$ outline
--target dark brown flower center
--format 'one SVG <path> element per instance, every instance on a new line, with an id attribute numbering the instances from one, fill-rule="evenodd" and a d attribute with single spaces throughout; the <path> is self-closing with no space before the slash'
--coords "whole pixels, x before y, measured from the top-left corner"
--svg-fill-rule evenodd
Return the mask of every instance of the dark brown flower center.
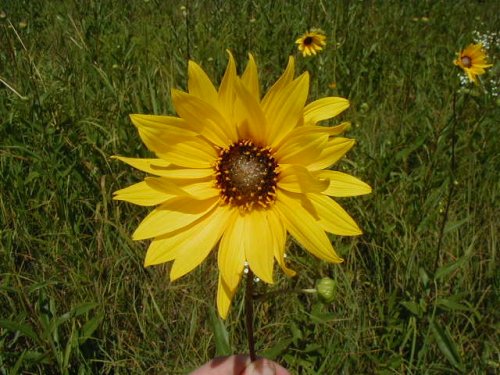
<path id="1" fill-rule="evenodd" d="M 303 42 L 303 43 L 305 46 L 309 46 L 309 45 L 313 44 L 313 37 L 308 36 L 308 37 L 305 38 Z"/>
<path id="2" fill-rule="evenodd" d="M 472 66 L 472 59 L 468 56 L 462 56 L 461 59 L 461 61 L 464 66 L 464 67 L 469 68 Z"/>
<path id="3" fill-rule="evenodd" d="M 267 208 L 274 202 L 276 195 L 277 176 L 279 175 L 278 164 L 272 155 L 270 148 L 263 148 L 247 140 L 241 140 L 222 150 L 214 167 L 216 174 L 216 185 L 220 192 L 220 196 L 225 203 L 232 205 L 244 210 L 251 210 L 255 208 Z"/>

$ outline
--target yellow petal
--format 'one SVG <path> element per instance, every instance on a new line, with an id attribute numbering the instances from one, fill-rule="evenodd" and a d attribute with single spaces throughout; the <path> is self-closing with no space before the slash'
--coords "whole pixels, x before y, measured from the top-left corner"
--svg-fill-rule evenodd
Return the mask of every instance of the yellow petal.
<path id="1" fill-rule="evenodd" d="M 222 319 L 226 319 L 230 308 L 231 302 L 236 292 L 237 288 L 230 288 L 227 284 L 223 279 L 221 275 L 219 275 L 217 297 L 217 304 L 218 312 Z M 238 280 L 238 284 L 241 278 L 241 274 Z"/>
<path id="2" fill-rule="evenodd" d="M 267 121 L 266 138 L 272 147 L 277 146 L 282 139 L 292 130 L 296 127 L 302 117 L 304 106 L 307 99 L 309 87 L 309 74 L 307 71 L 286 86 L 279 92 L 274 95 L 269 101 L 268 105 L 264 107 L 264 111 Z"/>
<path id="3" fill-rule="evenodd" d="M 273 102 L 275 95 L 281 92 L 284 87 L 289 84 L 293 80 L 295 67 L 295 61 L 291 55 L 289 58 L 287 67 L 282 75 L 268 91 L 261 102 L 265 112 L 267 112 L 269 104 Z"/>
<path id="4" fill-rule="evenodd" d="M 117 159 L 126 163 L 142 171 L 153 174 L 157 176 L 168 177 L 174 179 L 198 179 L 210 177 L 214 174 L 213 168 L 180 168 L 163 159 L 132 158 L 117 156 L 112 156 L 113 159 Z"/>
<path id="5" fill-rule="evenodd" d="M 161 264 L 175 259 L 177 249 L 177 245 L 187 238 L 188 238 L 187 231 L 181 231 L 180 233 L 174 232 L 176 234 L 169 237 L 163 236 L 153 239 L 151 243 L 148 248 L 145 258 L 144 263 L 144 267 L 148 267 L 154 265 Z"/>
<path id="6" fill-rule="evenodd" d="M 243 83 L 247 89 L 258 102 L 260 99 L 260 95 L 259 82 L 257 68 L 255 61 L 252 54 L 249 54 L 249 60 L 244 72 L 243 73 L 241 78 Z"/>
<path id="7" fill-rule="evenodd" d="M 343 261 L 335 252 L 324 230 L 313 216 L 305 209 L 301 205 L 298 200 L 292 198 L 283 192 L 278 190 L 277 199 L 274 208 L 279 215 L 281 220 L 285 225 L 288 231 L 295 239 L 302 246 L 308 251 L 321 259 L 335 263 L 339 263 Z"/>
<path id="8" fill-rule="evenodd" d="M 320 194 L 309 194 L 308 197 L 312 203 L 320 220 L 319 223 L 324 230 L 337 235 L 353 236 L 362 234 L 362 232 L 354 221 L 344 209 L 336 202 L 327 196 Z"/>
<path id="9" fill-rule="evenodd" d="M 145 179 L 145 181 L 148 186 L 158 193 L 163 193 L 174 196 L 180 196 L 189 197 L 193 199 L 196 199 L 178 185 L 179 184 L 169 180 L 165 178 L 150 177 Z"/>
<path id="10" fill-rule="evenodd" d="M 151 187 L 144 181 L 143 182 L 137 183 L 128 187 L 114 192 L 113 200 L 118 200 L 125 201 L 142 206 L 152 206 L 160 204 L 170 199 L 175 197 L 175 195 L 163 192 L 159 192 Z"/>
<path id="11" fill-rule="evenodd" d="M 242 117 L 244 126 L 239 129 L 240 139 L 251 139 L 258 144 L 267 144 L 265 137 L 266 119 L 258 101 L 239 80 L 235 87 L 239 99 L 237 102 L 237 111 Z"/>
<path id="12" fill-rule="evenodd" d="M 466 69 L 465 71 L 470 81 L 476 83 L 477 85 L 477 78 L 475 74 L 469 69 Z"/>
<path id="13" fill-rule="evenodd" d="M 172 281 L 188 273 L 196 267 L 206 258 L 210 251 L 214 248 L 226 229 L 230 219 L 232 211 L 228 206 L 222 206 L 217 208 L 200 221 L 201 222 L 189 229 L 190 236 L 177 246 L 178 248 L 176 252 L 175 259 L 170 272 L 170 278 Z"/>
<path id="14" fill-rule="evenodd" d="M 172 116 L 137 114 L 131 114 L 130 118 L 132 122 L 138 129 L 152 132 L 158 135 L 164 134 L 169 135 L 173 134 L 180 135 L 196 135 L 186 122 L 186 121 L 181 118 Z"/>
<path id="15" fill-rule="evenodd" d="M 218 96 L 220 105 L 221 112 L 225 117 L 227 123 L 234 126 L 234 112 L 235 92 L 234 87 L 236 80 L 237 82 L 236 65 L 234 59 L 230 51 L 227 51 L 229 58 L 228 65 L 227 65 L 225 73 L 221 81 L 219 88 Z"/>
<path id="16" fill-rule="evenodd" d="M 314 192 L 318 193 L 323 191 L 329 186 L 329 181 L 324 179 L 317 178 L 309 171 L 305 167 L 298 165 L 282 166 L 279 176 L 278 184 L 277 184 L 280 189 L 284 189 L 291 192 L 300 193 L 310 193 Z"/>
<path id="17" fill-rule="evenodd" d="M 146 130 L 138 129 L 139 136 L 144 144 L 146 145 L 149 150 L 154 152 L 158 155 L 167 148 L 169 144 L 164 135 L 162 136 Z"/>
<path id="18" fill-rule="evenodd" d="M 300 126 L 295 128 L 285 137 L 277 148 L 285 146 L 287 142 L 291 139 L 298 138 L 315 134 L 322 134 L 327 135 L 330 137 L 339 135 L 343 133 L 346 129 L 350 127 L 351 123 L 349 122 L 344 122 L 340 124 L 333 126 L 314 126 L 316 125 Z"/>
<path id="19" fill-rule="evenodd" d="M 160 153 L 169 145 L 171 137 L 176 136 L 194 136 L 195 134 L 184 120 L 176 117 L 168 116 L 147 115 L 137 114 L 132 114 L 130 117 L 133 124 L 137 127 L 141 139 L 148 148 L 150 150 L 156 153 Z"/>
<path id="20" fill-rule="evenodd" d="M 362 181 L 348 174 L 336 171 L 328 170 L 321 170 L 313 173 L 313 175 L 322 179 L 328 179 L 330 183 L 327 189 L 321 192 L 324 194 L 335 197 L 345 197 L 362 195 L 372 193 L 372 190 L 370 186 Z"/>
<path id="21" fill-rule="evenodd" d="M 145 267 L 175 260 L 177 266 L 171 270 L 170 279 L 174 280 L 182 276 L 194 268 L 202 262 L 217 242 L 225 229 L 227 225 L 229 216 L 227 208 L 221 207 L 216 207 L 204 217 L 188 226 L 180 230 L 155 238 L 152 242 L 148 249 L 145 260 Z"/>
<path id="22" fill-rule="evenodd" d="M 206 214 L 218 204 L 218 198 L 215 198 L 202 201 L 186 197 L 178 197 L 168 201 L 152 211 L 140 224 L 133 234 L 133 240 L 140 240 L 160 236 L 180 229 L 189 225 Z"/>
<path id="23" fill-rule="evenodd" d="M 245 236 L 245 222 L 240 217 L 240 213 L 235 209 L 235 213 L 230 224 L 227 229 L 222 238 L 219 246 L 218 259 L 218 266 L 220 274 L 227 285 L 231 288 L 239 283 L 244 266 L 245 260 L 245 244 L 244 240 Z"/>
<path id="24" fill-rule="evenodd" d="M 314 125 L 318 122 L 332 118 L 336 116 L 345 110 L 349 107 L 349 100 L 339 97 L 325 97 L 308 104 L 304 109 L 304 121 L 305 125 Z"/>
<path id="25" fill-rule="evenodd" d="M 201 200 L 209 199 L 220 195 L 220 190 L 215 187 L 213 180 L 208 181 L 203 181 L 189 184 L 184 187 L 184 190 L 196 199 Z"/>
<path id="26" fill-rule="evenodd" d="M 234 126 L 230 126 L 225 117 L 219 112 L 217 108 L 204 100 L 176 89 L 172 90 L 172 98 L 176 111 L 180 117 L 187 121 L 199 134 L 205 137 L 214 144 L 220 147 L 225 147 L 237 140 Z"/>
<path id="27" fill-rule="evenodd" d="M 311 171 L 315 171 L 326 168 L 330 166 L 343 157 L 350 149 L 354 145 L 355 141 L 351 139 L 341 137 L 337 137 L 329 141 L 327 146 L 323 149 L 318 159 L 311 163 L 307 164 L 307 168 Z"/>
<path id="28" fill-rule="evenodd" d="M 219 190 L 215 188 L 212 180 L 192 183 L 192 180 L 172 180 L 165 178 L 146 178 L 145 180 L 148 185 L 159 192 L 162 192 L 168 194 L 172 194 L 175 196 L 183 196 L 198 200 L 203 200 L 213 198 L 219 195 Z"/>
<path id="29" fill-rule="evenodd" d="M 270 228 L 273 235 L 274 249 L 274 256 L 282 270 L 284 271 L 287 276 L 291 277 L 295 276 L 296 272 L 286 266 L 285 259 L 286 230 L 277 213 L 271 209 L 266 211 Z"/>
<path id="30" fill-rule="evenodd" d="M 217 91 L 209 78 L 200 66 L 193 61 L 189 61 L 188 66 L 188 89 L 189 93 L 211 104 L 212 106 L 217 107 L 218 105 L 218 95 Z"/>
<path id="31" fill-rule="evenodd" d="M 328 134 L 317 132 L 302 132 L 296 136 L 287 138 L 287 141 L 282 143 L 281 147 L 278 147 L 275 153 L 275 158 L 284 164 L 292 164 L 307 165 L 315 161 L 319 158 L 322 151 L 328 140 Z M 310 128 L 314 128 L 312 127 L 301 127 L 296 129 Z"/>
<path id="32" fill-rule="evenodd" d="M 188 137 L 181 139 L 172 138 L 172 143 L 158 155 L 173 164 L 183 167 L 192 168 L 209 168 L 213 165 L 218 156 L 216 149 L 201 138 L 193 137 Z"/>
<path id="33" fill-rule="evenodd" d="M 346 129 L 350 128 L 351 124 L 350 122 L 343 122 L 335 126 L 327 127 L 326 127 L 326 130 L 330 136 L 334 136 L 342 134 Z M 324 128 L 325 128 L 325 127 L 321 127 Z"/>
<path id="34" fill-rule="evenodd" d="M 214 172 L 213 168 L 181 168 L 177 166 L 172 165 L 168 167 L 157 166 L 152 164 L 151 167 L 151 173 L 156 175 L 173 179 L 201 179 L 213 176 Z"/>
<path id="35" fill-rule="evenodd" d="M 273 283 L 274 247 L 273 228 L 268 221 L 266 211 L 255 210 L 250 213 L 240 217 L 244 222 L 244 231 L 242 240 L 245 251 L 246 259 L 250 268 L 255 274 L 259 278 L 268 283 Z"/>
<path id="36" fill-rule="evenodd" d="M 135 158 L 124 157 L 118 156 L 112 156 L 113 159 L 119 160 L 139 170 L 149 173 L 157 175 L 157 169 L 160 167 L 169 167 L 170 163 L 162 159 Z"/>
<path id="37" fill-rule="evenodd" d="M 281 163 L 307 165 L 315 161 L 327 145 L 324 144 L 330 137 L 338 135 L 345 131 L 350 126 L 350 122 L 345 122 L 333 127 L 319 126 L 299 126 L 294 129 L 282 140 L 278 146 L 274 147 L 276 157 Z"/>

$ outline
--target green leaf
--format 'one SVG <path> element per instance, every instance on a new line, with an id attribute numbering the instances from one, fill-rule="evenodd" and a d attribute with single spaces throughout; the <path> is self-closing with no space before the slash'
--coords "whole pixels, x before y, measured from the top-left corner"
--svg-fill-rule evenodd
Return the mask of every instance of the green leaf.
<path id="1" fill-rule="evenodd" d="M 436 271 L 435 275 L 435 279 L 438 280 L 443 278 L 464 265 L 469 259 L 469 257 L 467 256 L 463 256 L 454 262 L 447 265 L 441 267 Z"/>
<path id="2" fill-rule="evenodd" d="M 49 353 L 46 353 L 35 351 L 28 350 L 23 353 L 25 359 L 29 361 L 32 364 L 39 363 L 50 364 Z"/>
<path id="3" fill-rule="evenodd" d="M 430 326 L 431 330 L 440 350 L 446 358 L 452 365 L 458 369 L 462 370 L 461 359 L 456 348 L 456 346 L 449 333 L 443 330 L 438 323 L 431 321 Z"/>
<path id="4" fill-rule="evenodd" d="M 46 364 L 50 364 L 49 356 L 48 353 L 43 353 L 35 351 L 25 350 L 19 356 L 15 364 L 10 370 L 11 374 L 23 373 L 19 371 L 21 368 L 40 363 Z"/>
<path id="5" fill-rule="evenodd" d="M 72 351 L 73 347 L 74 349 L 77 345 L 78 336 L 77 338 L 78 333 L 75 328 L 76 328 L 75 324 L 75 320 L 73 320 L 70 335 L 66 343 L 66 348 L 65 346 L 64 354 L 62 354 L 62 367 L 66 369 L 66 367 L 67 369 L 69 364 Z"/>
<path id="6" fill-rule="evenodd" d="M 326 311 L 325 310 L 325 304 L 322 302 L 318 302 L 313 305 L 311 312 L 309 316 L 312 322 L 320 324 L 330 323 L 335 320 L 338 319 L 338 315 L 334 313 Z"/>
<path id="7" fill-rule="evenodd" d="M 57 318 L 56 325 L 57 326 L 58 326 L 63 323 L 72 318 L 75 317 L 82 315 L 88 312 L 98 306 L 98 303 L 92 302 L 86 302 L 81 304 L 80 304 L 75 307 L 68 312 L 63 314 Z"/>
<path id="8" fill-rule="evenodd" d="M 471 311 L 472 309 L 468 306 L 463 304 L 456 301 L 457 298 L 438 298 L 436 302 L 438 306 L 451 311 Z"/>
<path id="9" fill-rule="evenodd" d="M 450 222 L 447 223 L 444 229 L 444 233 L 448 233 L 453 231 L 469 221 L 469 218 L 466 218 L 461 220 Z"/>
<path id="10" fill-rule="evenodd" d="M 56 285 L 58 283 L 54 281 L 41 281 L 43 282 L 36 283 L 28 287 L 28 293 L 30 293 L 30 294 L 40 289 L 45 288 L 52 285 Z"/>
<path id="11" fill-rule="evenodd" d="M 320 350 L 324 347 L 321 344 L 317 343 L 310 343 L 308 344 L 307 344 L 304 350 L 305 353 L 309 353 L 313 352 L 322 351 Z"/>
<path id="12" fill-rule="evenodd" d="M 273 360 L 284 353 L 293 341 L 292 337 L 284 340 L 280 340 L 277 344 L 261 353 L 263 357 Z"/>
<path id="13" fill-rule="evenodd" d="M 14 332 L 18 332 L 36 341 L 38 340 L 38 337 L 29 324 L 16 322 L 8 320 L 0 320 L 0 327 L 8 330 Z"/>
<path id="14" fill-rule="evenodd" d="M 216 356 L 226 356 L 231 354 L 231 348 L 229 340 L 229 336 L 226 328 L 223 322 L 216 313 L 214 308 L 210 308 L 210 323 L 212 327 L 212 330 L 214 334 L 216 349 Z"/>
<path id="15" fill-rule="evenodd" d="M 78 305 L 70 311 L 71 315 L 76 317 L 84 314 L 98 306 L 98 303 L 94 302 L 87 302 Z"/>
<path id="16" fill-rule="evenodd" d="M 295 322 L 294 322 L 290 324 L 290 329 L 292 333 L 292 340 L 296 343 L 300 340 L 304 339 L 303 338 L 303 333 L 301 329 L 299 328 Z"/>
<path id="17" fill-rule="evenodd" d="M 395 156 L 395 160 L 406 160 L 410 154 L 414 152 L 419 148 L 425 143 L 427 136 L 423 135 L 421 136 L 415 140 L 407 147 L 398 152 Z"/>
<path id="18" fill-rule="evenodd" d="M 428 288 L 429 282 L 430 279 L 426 270 L 422 267 L 421 268 L 420 266 L 419 271 L 420 278 L 423 284 L 425 290 L 426 289 Z"/>
<path id="19" fill-rule="evenodd" d="M 99 326 L 103 320 L 104 316 L 101 312 L 100 314 L 91 319 L 87 321 L 81 329 L 81 332 L 79 336 L 79 345 L 83 344 L 86 340 L 90 338 L 94 332 Z"/>
<path id="20" fill-rule="evenodd" d="M 415 302 L 411 301 L 404 301 L 400 303 L 410 312 L 414 315 L 418 317 L 421 317 L 423 313 L 423 310 L 421 306 Z"/>

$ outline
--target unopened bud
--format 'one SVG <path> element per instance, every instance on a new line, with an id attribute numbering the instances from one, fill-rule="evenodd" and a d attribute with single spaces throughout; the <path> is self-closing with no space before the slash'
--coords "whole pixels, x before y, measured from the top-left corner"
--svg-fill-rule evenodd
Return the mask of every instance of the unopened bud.
<path id="1" fill-rule="evenodd" d="M 369 111 L 370 107 L 368 103 L 365 102 L 361 104 L 360 109 L 361 113 L 365 113 Z"/>
<path id="2" fill-rule="evenodd" d="M 317 281 L 316 288 L 319 296 L 324 302 L 328 303 L 333 301 L 335 297 L 336 286 L 336 282 L 330 278 L 326 277 Z"/>

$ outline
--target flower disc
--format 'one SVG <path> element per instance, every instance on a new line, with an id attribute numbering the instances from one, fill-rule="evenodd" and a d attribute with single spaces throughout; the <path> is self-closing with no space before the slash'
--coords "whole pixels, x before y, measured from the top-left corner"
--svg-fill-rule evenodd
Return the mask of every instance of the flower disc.
<path id="1" fill-rule="evenodd" d="M 252 142 L 247 140 L 241 140 L 221 151 L 220 156 L 215 165 L 216 177 L 216 184 L 220 191 L 221 197 L 225 203 L 236 206 L 244 210 L 250 210 L 259 206 L 266 209 L 275 199 L 275 195 L 278 173 L 278 163 L 273 157 L 269 148 L 264 148 L 257 146 Z"/>
<path id="2" fill-rule="evenodd" d="M 468 56 L 462 56 L 461 59 L 461 61 L 464 66 L 464 67 L 469 68 L 472 66 L 472 59 Z"/>

